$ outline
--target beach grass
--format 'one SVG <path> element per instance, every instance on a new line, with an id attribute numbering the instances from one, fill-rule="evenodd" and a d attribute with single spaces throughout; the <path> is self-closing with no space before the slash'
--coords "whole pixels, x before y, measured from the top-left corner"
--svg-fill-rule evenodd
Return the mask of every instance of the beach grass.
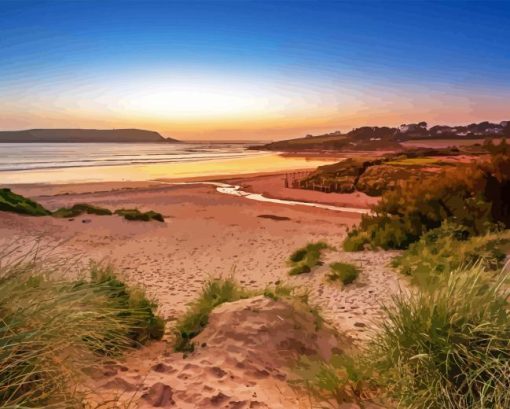
<path id="1" fill-rule="evenodd" d="M 334 263 L 330 264 L 330 271 L 327 275 L 327 279 L 332 282 L 339 281 L 344 285 L 350 284 L 358 278 L 359 274 L 359 269 L 355 266 L 351 264 L 347 263 L 339 262 Z"/>
<path id="2" fill-rule="evenodd" d="M 411 276 L 414 283 L 420 286 L 426 286 L 435 285 L 436 280 L 440 277 L 458 269 L 462 266 L 480 265 L 487 270 L 497 271 L 502 268 L 507 254 L 510 249 L 510 230 L 497 231 L 478 236 L 469 236 L 469 229 L 454 223 L 445 222 L 441 227 L 429 231 L 400 255 L 393 259 L 392 263 L 401 273 Z"/>
<path id="3" fill-rule="evenodd" d="M 155 318 L 154 305 L 148 301 L 141 290 L 134 291 L 117 278 L 113 287 L 113 273 L 109 272 L 108 280 L 99 279 L 98 268 L 89 280 L 69 281 L 60 279 L 52 266 L 45 266 L 31 257 L 11 262 L 2 256 L 10 252 L 3 251 L 1 259 L 0 276 L 0 384 L 0 407 L 81 407 L 83 396 L 77 391 L 85 369 L 99 365 L 105 357 L 117 357 L 130 348 L 140 345 L 152 337 L 160 338 L 162 332 L 151 332 L 150 336 L 140 336 L 148 333 L 148 328 L 153 328 L 151 319 Z"/>
<path id="4" fill-rule="evenodd" d="M 289 271 L 289 275 L 296 275 L 311 272 L 312 268 L 322 264 L 321 257 L 322 251 L 330 247 L 325 242 L 319 241 L 320 242 L 308 243 L 305 247 L 295 250 L 290 256 L 288 262 L 291 268 Z"/>
<path id="5" fill-rule="evenodd" d="M 278 299 L 289 297 L 293 294 L 295 288 L 279 283 L 273 286 L 269 286 L 264 289 L 263 294 L 266 297 L 270 298 L 275 301 L 280 300 Z"/>
<path id="6" fill-rule="evenodd" d="M 320 402 L 321 406 L 316 407 L 329 407 L 333 408 L 342 407 L 351 403 L 361 403 L 370 399 L 374 394 L 374 383 L 372 378 L 373 374 L 369 366 L 363 362 L 363 358 L 344 353 L 334 355 L 327 361 L 314 357 L 302 355 L 295 366 L 294 371 L 296 378 L 291 381 L 291 384 L 297 385 L 305 389 L 316 402 Z"/>
<path id="7" fill-rule="evenodd" d="M 108 209 L 88 204 L 84 203 L 78 203 L 69 208 L 61 208 L 52 213 L 54 217 L 65 218 L 69 218 L 76 217 L 83 214 L 106 215 L 112 215 L 112 212 Z"/>
<path id="8" fill-rule="evenodd" d="M 393 306 L 386 308 L 387 319 L 382 322 L 380 331 L 372 341 L 369 348 L 370 359 L 381 384 L 402 407 L 459 409 L 486 408 L 510 408 L 510 329 L 508 272 L 502 272 L 497 276 L 488 273 L 478 265 L 467 268 L 461 268 L 439 279 L 435 286 L 416 293 L 406 294 L 402 293 L 394 298 Z"/>
<path id="9" fill-rule="evenodd" d="M 49 215 L 52 213 L 46 209 L 41 205 L 23 196 L 17 194 L 6 188 L 2 188 L 0 191 L 0 211 L 4 211 L 35 216 L 42 216 Z"/>
<path id="10" fill-rule="evenodd" d="M 118 215 L 123 216 L 126 220 L 137 221 L 147 221 L 156 220 L 154 221 L 164 222 L 164 218 L 163 215 L 154 211 L 141 212 L 140 210 L 136 209 L 117 209 L 114 213 Z"/>
<path id="11" fill-rule="evenodd" d="M 190 307 L 183 317 L 178 322 L 176 326 L 176 336 L 175 351 L 190 352 L 194 350 L 194 345 L 192 339 L 198 335 L 205 327 L 208 323 L 209 315 L 213 309 L 222 304 L 227 302 L 231 302 L 247 298 L 252 294 L 243 289 L 230 277 L 225 279 L 214 279 L 207 282 L 204 286 L 200 295 L 197 299 Z"/>

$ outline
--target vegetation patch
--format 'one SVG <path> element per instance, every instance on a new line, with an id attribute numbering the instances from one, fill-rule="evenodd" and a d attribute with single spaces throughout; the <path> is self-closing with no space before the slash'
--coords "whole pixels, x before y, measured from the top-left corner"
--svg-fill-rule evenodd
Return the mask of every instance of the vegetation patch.
<path id="1" fill-rule="evenodd" d="M 313 357 L 301 356 L 294 370 L 297 378 L 291 381 L 291 384 L 305 388 L 316 401 L 324 405 L 319 407 L 340 407 L 350 402 L 354 402 L 362 405 L 373 398 L 376 388 L 372 379 L 372 372 L 367 365 L 362 363 L 362 357 L 357 357 L 346 354 L 337 354 L 332 356 L 330 360 L 326 361 Z"/>
<path id="2" fill-rule="evenodd" d="M 82 203 L 78 203 L 80 204 L 76 204 L 69 208 L 61 208 L 53 212 L 53 217 L 66 218 L 76 217 L 83 214 L 106 215 L 112 215 L 112 212 L 108 209 L 88 204 Z"/>
<path id="3" fill-rule="evenodd" d="M 163 215 L 154 211 L 141 212 L 140 210 L 136 209 L 119 209 L 115 211 L 115 214 L 122 216 L 127 220 L 136 221 L 149 221 L 153 220 L 161 222 L 164 222 L 164 218 Z"/>
<path id="4" fill-rule="evenodd" d="M 358 278 L 359 274 L 359 269 L 355 266 L 351 264 L 347 263 L 339 262 L 334 263 L 330 264 L 330 271 L 327 276 L 328 281 L 340 281 L 342 284 L 347 285 L 352 283 Z"/>
<path id="5" fill-rule="evenodd" d="M 321 252 L 329 247 L 326 243 L 318 241 L 320 242 L 310 243 L 304 247 L 297 250 L 293 252 L 289 258 L 289 264 L 291 268 L 289 272 L 290 275 L 297 275 L 310 272 L 312 269 L 314 267 L 322 264 L 321 257 Z"/>
<path id="6" fill-rule="evenodd" d="M 12 212 L 16 213 L 29 215 L 36 216 L 42 216 L 49 215 L 52 213 L 41 205 L 25 197 L 12 192 L 11 190 L 3 187 L 0 191 L 0 211 Z"/>
<path id="7" fill-rule="evenodd" d="M 79 216 L 83 214 L 106 215 L 118 214 L 128 220 L 133 220 L 148 221 L 155 220 L 160 222 L 164 222 L 164 218 L 162 214 L 152 211 L 142 212 L 137 209 L 119 209 L 114 212 L 108 209 L 84 203 L 80 203 L 76 204 L 71 207 L 64 207 L 52 212 L 46 209 L 41 205 L 23 196 L 13 193 L 9 188 L 0 189 L 0 211 L 5 211 L 37 216 L 51 215 L 60 218 L 71 218 Z"/>
<path id="8" fill-rule="evenodd" d="M 404 407 L 423 408 L 510 408 L 510 383 L 509 370 L 510 348 L 510 318 L 508 301 L 510 294 L 505 282 L 509 275 L 503 273 L 495 279 L 490 279 L 478 265 L 470 268 L 452 272 L 441 279 L 433 288 L 410 295 L 402 294 L 394 298 L 394 307 L 387 308 L 387 318 L 382 324 L 381 330 L 370 346 L 370 359 L 382 386 Z"/>
<path id="9" fill-rule="evenodd" d="M 220 279 L 212 280 L 206 283 L 199 298 L 192 304 L 184 316 L 179 321 L 176 326 L 176 338 L 175 351 L 190 352 L 194 350 L 194 346 L 192 339 L 200 333 L 208 323 L 209 315 L 214 308 L 224 303 L 236 301 L 241 299 L 248 298 L 251 294 L 245 290 L 241 289 L 233 279 Z"/>
<path id="10" fill-rule="evenodd" d="M 427 231 L 438 227 L 446 220 L 452 221 L 469 229 L 472 235 L 484 234 L 497 223 L 510 228 L 510 154 L 499 154 L 491 156 L 490 160 L 443 171 L 435 177 L 426 179 L 418 183 L 404 182 L 395 189 L 384 193 L 380 201 L 373 209 L 372 214 L 363 215 L 360 225 L 349 233 L 344 243 L 344 250 L 355 251 L 362 250 L 366 247 L 389 249 L 404 249 L 418 240 Z"/>
<path id="11" fill-rule="evenodd" d="M 434 285 L 438 278 L 458 269 L 463 266 L 481 265 L 486 270 L 496 271 L 502 268 L 507 253 L 510 249 L 510 231 L 506 231 L 490 233 L 480 236 L 471 236 L 468 228 L 455 224 L 446 222 L 439 228 L 431 230 L 422 236 L 418 242 L 414 243 L 401 255 L 395 258 L 392 263 L 403 274 L 410 275 L 415 283 L 421 286 Z"/>
<path id="12" fill-rule="evenodd" d="M 0 363 L 0 407 L 81 407 L 82 401 L 76 388 L 84 369 L 98 364 L 106 356 L 117 356 L 127 349 L 153 338 L 161 338 L 162 330 L 148 334 L 148 320 L 161 320 L 155 316 L 152 303 L 148 302 L 140 290 L 133 290 L 109 273 L 108 278 L 93 271 L 91 279 L 74 282 L 48 279 L 48 274 L 52 273 L 52 267 L 44 268 L 31 257 L 27 261 L 11 263 L 2 256 L 0 274 Z"/>
<path id="13" fill-rule="evenodd" d="M 263 294 L 266 297 L 270 298 L 275 301 L 276 301 L 282 298 L 290 297 L 293 293 L 294 288 L 279 283 L 274 286 L 270 286 L 265 288 Z"/>
<path id="14" fill-rule="evenodd" d="M 130 326 L 127 331 L 126 336 L 133 341 L 133 346 L 137 346 L 145 343 L 153 339 L 160 339 L 164 336 L 165 324 L 163 319 L 154 313 L 157 308 L 156 304 L 147 298 L 142 288 L 130 287 L 116 276 L 112 267 L 108 266 L 93 265 L 91 269 L 91 279 L 90 284 L 93 288 L 98 287 L 102 293 L 106 294 L 108 304 L 114 309 L 120 310 L 123 318 L 129 317 Z"/>
<path id="15" fill-rule="evenodd" d="M 438 163 L 439 159 L 437 158 L 423 157 L 420 157 L 416 158 L 408 158 L 386 162 L 386 164 L 390 165 L 405 166 L 428 165 L 434 164 Z"/>

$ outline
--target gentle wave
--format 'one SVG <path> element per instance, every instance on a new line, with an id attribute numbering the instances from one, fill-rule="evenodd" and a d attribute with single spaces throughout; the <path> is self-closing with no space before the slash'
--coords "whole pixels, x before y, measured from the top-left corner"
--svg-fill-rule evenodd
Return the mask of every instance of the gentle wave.
<path id="1" fill-rule="evenodd" d="M 19 171 L 106 166 L 157 164 L 232 159 L 260 154 L 259 152 L 247 150 L 245 145 L 213 144 L 95 144 L 84 144 L 46 143 L 20 144 L 6 143 L 0 145 L 0 171 Z"/>

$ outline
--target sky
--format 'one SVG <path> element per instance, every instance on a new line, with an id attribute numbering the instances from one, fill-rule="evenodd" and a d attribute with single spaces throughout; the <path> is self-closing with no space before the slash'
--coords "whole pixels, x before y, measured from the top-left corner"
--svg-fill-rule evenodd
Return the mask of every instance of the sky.
<path id="1" fill-rule="evenodd" d="M 472 1 L 431 2 L 339 1 L 182 1 L 63 0 L 46 1 L 0 0 L 0 130 L 39 128 L 138 128 L 158 131 L 165 136 L 188 140 L 282 139 L 370 125 L 392 126 L 425 120 L 430 124 L 461 124 L 488 120 L 497 122 L 510 119 L 510 2 Z"/>

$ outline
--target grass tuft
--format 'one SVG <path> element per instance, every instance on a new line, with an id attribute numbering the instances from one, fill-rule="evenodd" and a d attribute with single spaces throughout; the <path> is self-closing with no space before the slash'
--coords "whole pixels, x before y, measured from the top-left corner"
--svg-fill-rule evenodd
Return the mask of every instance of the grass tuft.
<path id="1" fill-rule="evenodd" d="M 192 304 L 187 312 L 176 325 L 176 334 L 177 338 L 175 346 L 175 351 L 190 352 L 194 350 L 194 346 L 192 339 L 200 333 L 208 323 L 209 315 L 213 309 L 222 304 L 227 302 L 231 302 L 250 297 L 250 293 L 240 288 L 232 278 L 226 279 L 218 279 L 212 280 L 206 283 L 199 298 Z"/>
<path id="2" fill-rule="evenodd" d="M 4 211 L 35 216 L 42 216 L 49 215 L 52 213 L 46 209 L 41 205 L 25 197 L 12 192 L 11 190 L 3 187 L 0 191 L 0 211 Z"/>
<path id="3" fill-rule="evenodd" d="M 289 297 L 293 294 L 293 288 L 289 286 L 282 284 L 279 283 L 274 286 L 265 288 L 263 294 L 266 297 L 270 298 L 275 301 L 276 301 L 282 298 Z"/>
<path id="4" fill-rule="evenodd" d="M 141 212 L 140 210 L 136 209 L 119 209 L 115 211 L 115 214 L 122 216 L 127 220 L 136 221 L 148 221 L 155 220 L 160 222 L 164 222 L 164 218 L 163 215 L 154 211 Z"/>
<path id="5" fill-rule="evenodd" d="M 360 359 L 346 354 L 333 355 L 329 361 L 324 361 L 317 358 L 305 356 L 301 356 L 294 370 L 298 378 L 291 383 L 305 388 L 315 400 L 327 406 L 319 406 L 322 407 L 338 407 L 343 404 L 355 402 L 359 403 L 370 399 L 373 393 L 373 389 L 371 377 L 372 373 L 368 366 L 364 365 L 360 365 Z"/>
<path id="6" fill-rule="evenodd" d="M 339 262 L 334 263 L 330 264 L 330 271 L 326 278 L 330 281 L 341 281 L 345 285 L 351 284 L 359 275 L 359 269 L 355 266 L 351 264 Z"/>
<path id="7" fill-rule="evenodd" d="M 382 324 L 381 330 L 372 343 L 370 349 L 371 360 L 382 382 L 382 386 L 390 391 L 403 407 L 460 409 L 483 408 L 510 408 L 510 320 L 508 300 L 510 293 L 505 282 L 508 278 L 508 273 L 502 273 L 495 279 L 487 274 L 479 265 L 453 272 L 439 279 L 436 287 L 413 294 L 401 294 L 394 299 L 394 306 L 386 310 L 387 318 Z"/>
<path id="8" fill-rule="evenodd" d="M 26 262 L 8 260 L 4 255 L 10 252 L 4 249 L 0 265 L 0 407 L 81 407 L 81 398 L 75 390 L 85 368 L 98 364 L 103 357 L 120 355 L 125 350 L 148 340 L 139 334 L 146 334 L 146 318 L 154 315 L 152 307 L 140 291 L 135 299 L 132 290 L 117 279 L 115 288 L 121 288 L 129 297 L 112 289 L 113 275 L 109 275 L 108 280 L 98 279 L 99 275 L 93 275 L 92 279 L 73 282 L 47 278 L 53 267 L 45 268 L 34 258 L 26 258 Z M 160 337 L 160 332 L 150 334 L 155 337 Z"/>
<path id="9" fill-rule="evenodd" d="M 401 255 L 396 257 L 391 264 L 402 273 L 411 276 L 415 284 L 422 286 L 435 285 L 438 278 L 458 269 L 462 266 L 471 266 L 479 263 L 484 269 L 497 271 L 502 268 L 507 252 L 510 248 L 510 231 L 506 231 L 490 233 L 480 236 L 469 237 L 469 230 L 459 225 L 451 223 L 444 223 L 441 227 L 428 232 L 421 237 L 419 241 L 413 244 Z"/>
<path id="10" fill-rule="evenodd" d="M 291 268 L 288 275 L 297 275 L 310 272 L 312 268 L 318 265 L 322 264 L 321 259 L 321 252 L 329 247 L 326 243 L 319 241 L 320 242 L 310 243 L 304 247 L 297 250 L 293 252 L 289 258 L 289 264 Z"/>
<path id="11" fill-rule="evenodd" d="M 69 208 L 61 208 L 52 213 L 54 217 L 65 218 L 76 217 L 83 214 L 106 215 L 112 215 L 112 212 L 108 209 L 88 204 L 82 203 L 78 203 L 80 204 L 76 204 Z"/>

